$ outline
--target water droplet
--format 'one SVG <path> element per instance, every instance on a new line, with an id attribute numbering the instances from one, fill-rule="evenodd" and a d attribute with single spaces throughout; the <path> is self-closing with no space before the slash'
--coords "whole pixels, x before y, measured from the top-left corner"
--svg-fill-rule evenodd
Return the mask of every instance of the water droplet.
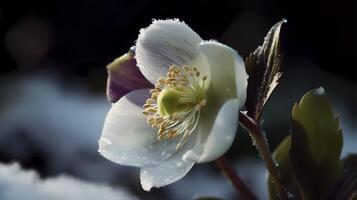
<path id="1" fill-rule="evenodd" d="M 291 200 L 294 196 L 291 192 L 288 192 L 288 196 Z"/>
<path id="2" fill-rule="evenodd" d="M 164 159 L 169 159 L 167 158 L 171 157 L 171 156 L 173 153 L 169 150 L 166 150 L 162 152 L 161 155 Z"/>
<path id="3" fill-rule="evenodd" d="M 132 55 L 135 55 L 136 47 L 137 46 L 131 46 L 128 52 L 129 53 Z"/>
<path id="4" fill-rule="evenodd" d="M 181 168 L 179 167 L 183 167 L 183 163 L 181 162 L 176 162 L 176 167 Z"/>
<path id="5" fill-rule="evenodd" d="M 107 138 L 103 137 L 99 140 L 99 144 L 100 148 L 105 148 L 111 145 L 112 144 L 110 140 Z"/>
<path id="6" fill-rule="evenodd" d="M 232 136 L 226 136 L 225 139 L 226 141 L 230 142 L 232 140 Z"/>
<path id="7" fill-rule="evenodd" d="M 255 147 L 256 145 L 256 140 L 254 139 L 252 139 L 252 143 Z"/>

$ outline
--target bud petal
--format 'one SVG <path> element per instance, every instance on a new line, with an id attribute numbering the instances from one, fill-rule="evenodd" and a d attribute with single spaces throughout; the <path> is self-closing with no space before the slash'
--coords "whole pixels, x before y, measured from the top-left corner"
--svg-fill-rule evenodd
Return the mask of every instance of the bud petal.
<path id="1" fill-rule="evenodd" d="M 106 90 L 108 100 L 113 103 L 120 99 L 124 95 L 131 91 L 138 89 L 149 88 L 153 87 L 151 83 L 145 79 L 145 78 L 141 73 L 138 68 L 136 64 L 136 59 L 133 57 L 135 56 L 133 50 L 131 50 L 127 53 L 114 60 L 113 62 L 107 65 L 108 74 L 107 85 L 107 92 Z"/>

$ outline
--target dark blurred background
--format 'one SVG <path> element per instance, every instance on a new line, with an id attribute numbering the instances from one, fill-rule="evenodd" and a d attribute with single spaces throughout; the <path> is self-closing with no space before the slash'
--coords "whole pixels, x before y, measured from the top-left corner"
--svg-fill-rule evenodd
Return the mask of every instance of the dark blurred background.
<path id="1" fill-rule="evenodd" d="M 356 62 L 356 1 L 325 1 L 244 0 L 211 2 L 205 1 L 164 1 L 80 0 L 76 1 L 62 0 L 33 0 L 25 1 L 13 0 L 0 2 L 0 163 L 19 162 L 22 167 L 34 169 L 44 178 L 67 174 L 90 182 L 110 185 L 115 188 L 123 188 L 135 197 L 149 199 L 188 199 L 198 195 L 209 194 L 230 199 L 238 197 L 211 163 L 195 167 L 182 181 L 162 189 L 155 189 L 150 193 L 143 192 L 140 186 L 138 169 L 116 165 L 99 156 L 97 152 L 97 143 L 106 113 L 110 106 L 105 97 L 106 71 L 105 66 L 114 59 L 126 52 L 134 44 L 140 29 L 149 25 L 152 19 L 178 18 L 184 21 L 204 39 L 214 39 L 234 47 L 244 58 L 260 44 L 271 26 L 284 17 L 289 21 L 283 30 L 284 72 L 284 77 L 267 106 L 264 116 L 264 126 L 273 149 L 289 132 L 289 116 L 293 103 L 299 100 L 304 93 L 313 88 L 324 86 L 336 112 L 341 116 L 341 126 L 344 130 L 345 139 L 344 156 L 351 152 L 356 152 L 357 137 Z M 264 167 L 250 140 L 244 131 L 240 131 L 237 142 L 227 154 L 248 183 L 255 186 L 260 198 L 266 199 Z M 190 185 L 195 185 L 195 189 L 191 189 Z"/>

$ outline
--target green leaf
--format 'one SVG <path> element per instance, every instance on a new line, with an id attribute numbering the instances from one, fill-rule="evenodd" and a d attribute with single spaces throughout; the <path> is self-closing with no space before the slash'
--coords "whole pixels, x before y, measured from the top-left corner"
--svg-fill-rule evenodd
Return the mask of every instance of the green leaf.
<path id="1" fill-rule="evenodd" d="M 287 22 L 284 18 L 283 20 L 275 24 L 270 30 L 266 36 L 262 45 L 257 48 L 254 52 L 250 54 L 245 63 L 247 71 L 249 75 L 247 93 L 247 97 L 246 106 L 248 113 L 248 115 L 258 121 L 265 104 L 273 91 L 278 84 L 278 82 L 282 74 L 281 70 L 282 60 L 283 56 L 281 52 L 281 31 L 282 25 Z"/>
<path id="2" fill-rule="evenodd" d="M 298 188 L 296 179 L 293 173 L 293 170 L 291 165 L 290 156 L 289 151 L 290 153 L 291 143 L 291 135 L 289 135 L 277 146 L 272 155 L 273 158 L 277 164 L 277 169 L 280 175 L 281 179 L 283 183 L 287 188 L 286 188 L 289 194 L 295 198 L 293 199 L 301 199 Z M 279 200 L 278 194 L 272 181 L 270 177 L 268 177 L 267 182 L 268 186 L 269 198 L 271 200 Z"/>
<path id="3" fill-rule="evenodd" d="M 272 156 L 275 161 L 277 165 L 277 168 L 280 174 L 281 179 L 282 177 L 282 182 L 286 185 L 291 182 L 292 175 L 289 155 L 291 139 L 291 136 L 288 136 L 282 141 L 274 151 L 272 155 Z M 271 200 L 277 200 L 278 198 L 278 194 L 272 181 L 270 177 L 269 176 L 267 182 L 268 186 L 269 196 Z"/>
<path id="4" fill-rule="evenodd" d="M 310 91 L 304 95 L 299 104 L 295 104 L 292 111 L 292 132 L 290 158 L 294 173 L 299 184 L 300 190 L 305 200 L 316 199 L 326 199 L 327 193 L 340 177 L 341 169 L 341 165 L 340 156 L 343 142 L 342 131 L 339 127 L 339 118 L 334 116 L 331 106 L 326 96 L 323 87 Z"/>
<path id="5" fill-rule="evenodd" d="M 343 159 L 342 176 L 341 180 L 335 185 L 334 189 L 329 192 L 329 196 L 328 199 L 331 200 L 347 199 L 351 200 L 357 198 L 357 154 L 350 154 L 352 155 L 348 155 L 348 157 Z"/>

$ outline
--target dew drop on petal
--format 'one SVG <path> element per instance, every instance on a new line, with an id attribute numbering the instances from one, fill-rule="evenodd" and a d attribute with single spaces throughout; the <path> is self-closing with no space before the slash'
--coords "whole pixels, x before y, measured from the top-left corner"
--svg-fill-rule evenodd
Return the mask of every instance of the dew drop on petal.
<path id="1" fill-rule="evenodd" d="M 166 151 L 163 151 L 161 154 L 161 156 L 165 158 L 166 156 L 167 158 L 167 154 Z"/>
<path id="2" fill-rule="evenodd" d="M 145 169 L 142 173 L 143 173 L 143 177 L 144 177 L 141 182 L 143 189 L 147 191 L 151 191 L 150 190 L 153 186 L 151 181 L 147 180 L 147 178 L 151 178 L 152 177 L 148 177 L 148 173 Z"/>
<path id="3" fill-rule="evenodd" d="M 176 162 L 176 167 L 180 168 L 183 167 L 183 163 L 181 162 Z"/>
<path id="4" fill-rule="evenodd" d="M 112 144 L 110 140 L 108 138 L 102 137 L 99 141 L 99 145 L 101 149 L 104 148 L 106 148 Z"/>
<path id="5" fill-rule="evenodd" d="M 288 196 L 291 200 L 294 196 L 291 192 L 288 192 Z"/>
<path id="6" fill-rule="evenodd" d="M 229 142 L 232 140 L 232 136 L 226 136 L 225 139 L 228 143 Z"/>
<path id="7" fill-rule="evenodd" d="M 97 142 L 99 143 L 99 147 L 98 152 L 101 153 L 105 153 L 107 148 L 112 144 L 110 140 L 104 137 L 103 137 Z"/>
<path id="8" fill-rule="evenodd" d="M 163 158 L 163 159 L 167 160 L 166 159 L 170 158 L 173 154 L 173 153 L 175 153 L 170 150 L 166 150 L 162 152 L 161 155 Z"/>

